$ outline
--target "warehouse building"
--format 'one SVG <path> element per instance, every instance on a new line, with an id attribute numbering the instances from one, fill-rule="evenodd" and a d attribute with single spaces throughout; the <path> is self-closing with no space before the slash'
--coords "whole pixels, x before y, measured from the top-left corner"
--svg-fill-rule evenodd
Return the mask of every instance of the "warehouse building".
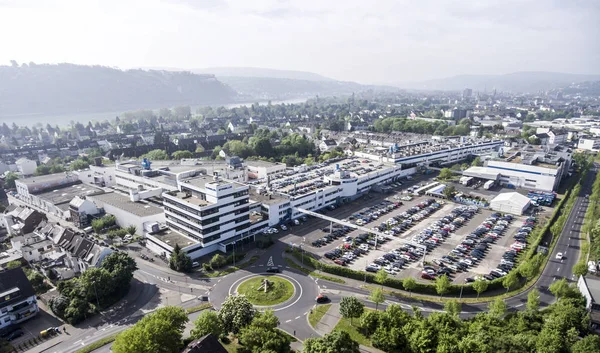
<path id="1" fill-rule="evenodd" d="M 493 210 L 504 213 L 509 213 L 517 215 L 521 215 L 524 214 L 531 204 L 531 200 L 525 196 L 520 194 L 516 192 L 510 192 L 506 193 L 502 193 L 495 197 L 490 203 L 490 208 Z"/>

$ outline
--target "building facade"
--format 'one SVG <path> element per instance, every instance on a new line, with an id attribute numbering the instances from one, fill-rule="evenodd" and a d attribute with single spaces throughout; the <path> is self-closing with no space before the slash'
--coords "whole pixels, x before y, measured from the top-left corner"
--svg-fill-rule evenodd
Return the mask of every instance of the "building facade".
<path id="1" fill-rule="evenodd" d="M 39 311 L 37 304 L 36 296 L 32 286 L 29 282 L 22 268 L 17 268 L 0 272 L 0 329 L 12 325 L 20 323 L 36 316 Z"/>

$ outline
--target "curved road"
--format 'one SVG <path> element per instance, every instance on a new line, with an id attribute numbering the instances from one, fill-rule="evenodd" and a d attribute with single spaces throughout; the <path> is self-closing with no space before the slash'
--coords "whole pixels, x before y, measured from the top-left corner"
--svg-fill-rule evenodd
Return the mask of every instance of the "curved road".
<path id="1" fill-rule="evenodd" d="M 163 264 L 152 264 L 142 260 L 138 261 L 139 270 L 135 274 L 136 280 L 128 296 L 129 300 L 118 308 L 112 310 L 97 324 L 90 323 L 83 332 L 64 341 L 46 352 L 73 352 L 84 345 L 125 329 L 136 322 L 141 316 L 130 318 L 132 314 L 151 300 L 155 293 L 160 289 L 183 292 L 195 295 L 208 295 L 211 302 L 217 310 L 224 300 L 235 288 L 235 283 L 249 276 L 263 274 L 270 259 L 282 270 L 281 275 L 287 277 L 301 287 L 302 293 L 296 292 L 293 298 L 284 304 L 273 307 L 281 323 L 279 327 L 302 340 L 318 334 L 309 324 L 306 316 L 315 305 L 314 299 L 321 290 L 326 290 L 332 302 L 338 302 L 343 296 L 354 295 L 367 299 L 369 292 L 360 288 L 357 281 L 348 280 L 352 285 L 321 281 L 286 266 L 283 256 L 283 252 L 290 242 L 299 243 L 302 238 L 292 232 L 277 240 L 275 244 L 267 250 L 255 264 L 247 268 L 219 278 L 197 278 L 176 273 L 165 268 Z M 548 262 L 535 286 L 540 292 L 540 306 L 548 306 L 555 300 L 548 288 L 554 280 L 565 278 L 573 283 L 576 279 L 572 274 L 572 267 L 578 261 L 582 237 L 581 228 L 589 200 L 584 196 L 591 193 L 592 186 L 598 167 L 594 165 L 582 187 Z M 427 312 L 443 310 L 443 304 L 403 298 L 387 297 L 384 305 L 395 303 L 408 310 L 414 305 Z M 510 310 L 518 310 L 525 305 L 529 290 L 505 300 Z M 462 304 L 462 316 L 467 317 L 487 310 L 487 303 Z M 321 224 L 326 225 L 326 221 L 312 220 L 310 228 Z M 564 260 L 555 259 L 557 251 L 564 254 Z M 100 351 L 108 352 L 108 345 Z M 305 226 L 293 228 L 297 230 Z M 367 306 L 373 306 L 368 301 Z"/>

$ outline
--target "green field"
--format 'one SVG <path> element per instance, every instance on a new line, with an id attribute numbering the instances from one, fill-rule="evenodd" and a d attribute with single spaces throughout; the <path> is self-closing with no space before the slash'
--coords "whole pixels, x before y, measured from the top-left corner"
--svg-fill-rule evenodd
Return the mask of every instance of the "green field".
<path id="1" fill-rule="evenodd" d="M 291 298 L 294 292 L 294 287 L 290 281 L 276 276 L 260 276 L 252 278 L 241 283 L 237 290 L 238 294 L 245 295 L 246 297 L 252 304 L 260 306 L 267 306 L 279 304 Z M 266 294 L 263 289 L 259 290 L 258 289 L 266 277 L 271 283 L 271 284 Z"/>

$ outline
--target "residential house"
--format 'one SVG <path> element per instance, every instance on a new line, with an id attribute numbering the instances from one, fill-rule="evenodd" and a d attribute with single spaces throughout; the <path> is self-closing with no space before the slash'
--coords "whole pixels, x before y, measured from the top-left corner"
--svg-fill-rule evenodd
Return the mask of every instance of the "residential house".
<path id="1" fill-rule="evenodd" d="M 364 131 L 368 130 L 369 124 L 365 122 L 359 121 L 350 121 L 346 122 L 346 131 Z"/>
<path id="2" fill-rule="evenodd" d="M 239 123 L 229 122 L 228 127 L 228 128 L 231 133 L 241 134 L 239 133 L 245 133 L 249 131 L 249 125 L 246 123 L 241 122 Z"/>
<path id="3" fill-rule="evenodd" d="M 0 329 L 5 327 L 23 322 L 31 318 L 35 317 L 39 310 L 37 303 L 35 291 L 26 276 L 22 268 L 17 268 L 0 272 Z"/>
<path id="4" fill-rule="evenodd" d="M 97 215 L 101 212 L 96 206 L 94 202 L 86 199 L 85 196 L 81 197 L 75 196 L 69 204 L 69 210 L 71 215 L 71 219 L 74 224 L 79 228 L 83 228 L 88 227 L 91 223 L 91 216 Z"/>
<path id="5" fill-rule="evenodd" d="M 2 215 L 4 226 L 11 235 L 21 235 L 33 232 L 34 229 L 46 218 L 45 215 L 35 210 L 28 207 L 19 206 L 12 204 L 10 204 Z"/>
<path id="6" fill-rule="evenodd" d="M 539 133 L 531 136 L 530 137 L 530 138 L 537 137 L 539 140 L 541 145 L 545 145 L 549 144 L 549 141 L 550 137 L 545 133 Z"/>
<path id="7" fill-rule="evenodd" d="M 320 142 L 318 147 L 321 152 L 326 152 L 331 150 L 336 147 L 337 147 L 337 143 L 335 140 L 331 139 L 325 139 Z"/>
<path id="8" fill-rule="evenodd" d="M 189 343 L 187 347 L 184 349 L 183 353 L 227 353 L 227 350 L 222 346 L 217 337 L 211 334 L 208 334 L 200 338 Z"/>
<path id="9" fill-rule="evenodd" d="M 21 175 L 26 176 L 33 175 L 35 172 L 37 167 L 37 163 L 34 161 L 27 158 L 19 158 L 15 163 L 17 166 L 17 170 Z"/>
<path id="10" fill-rule="evenodd" d="M 544 127 L 540 127 L 536 129 L 536 134 L 547 134 L 548 138 L 548 144 L 553 144 L 551 145 L 559 144 L 563 144 L 567 142 L 568 134 L 569 133 L 565 130 L 561 129 L 556 129 Z"/>

